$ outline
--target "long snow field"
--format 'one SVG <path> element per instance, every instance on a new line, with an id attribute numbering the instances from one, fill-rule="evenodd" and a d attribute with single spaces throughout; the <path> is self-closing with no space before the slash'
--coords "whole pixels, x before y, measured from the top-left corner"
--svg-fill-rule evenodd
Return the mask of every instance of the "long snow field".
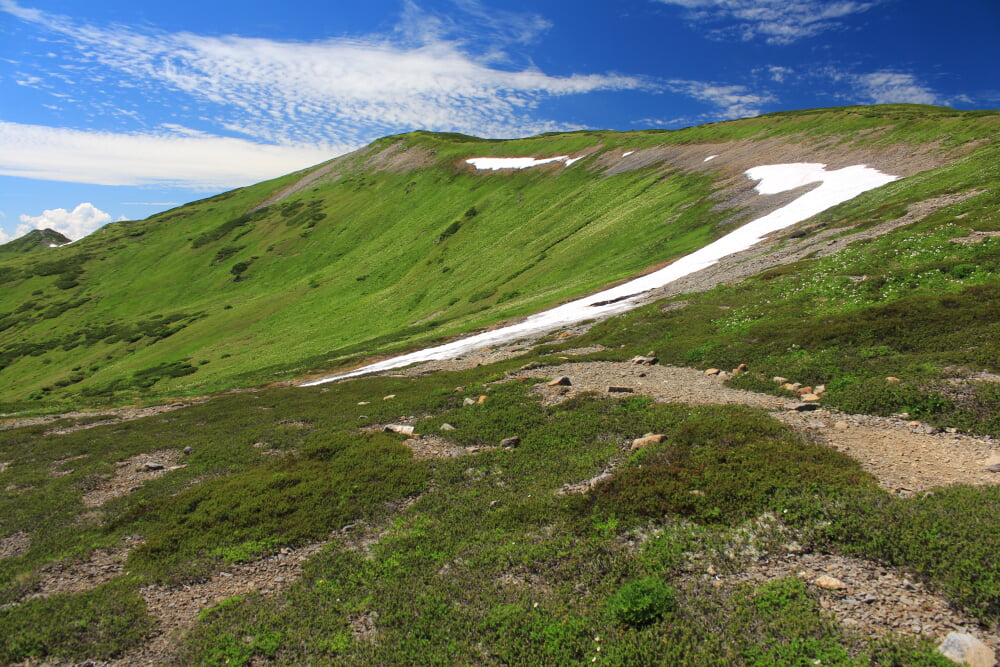
<path id="1" fill-rule="evenodd" d="M 352 371 L 304 383 L 299 386 L 312 386 L 355 376 L 398 368 L 420 362 L 455 358 L 471 351 L 541 334 L 587 320 L 602 318 L 636 308 L 648 291 L 664 286 L 677 279 L 710 266 L 725 256 L 750 248 L 769 234 L 792 225 L 867 191 L 900 178 L 860 164 L 828 172 L 822 163 L 796 163 L 755 167 L 745 172 L 750 179 L 759 181 L 755 188 L 760 195 L 775 194 L 818 182 L 818 186 L 781 208 L 750 222 L 729 234 L 657 271 L 604 291 L 531 316 L 519 323 L 368 365 Z M 575 160 L 562 156 L 540 160 L 529 158 L 476 158 L 466 161 L 480 169 L 524 168 L 557 161 L 570 165 Z"/>

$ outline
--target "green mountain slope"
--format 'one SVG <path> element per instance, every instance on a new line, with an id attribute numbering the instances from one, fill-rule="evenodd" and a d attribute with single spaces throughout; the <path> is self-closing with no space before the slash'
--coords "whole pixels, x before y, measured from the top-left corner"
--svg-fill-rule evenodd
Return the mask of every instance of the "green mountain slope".
<path id="1" fill-rule="evenodd" d="M 996 132 L 999 114 L 901 105 L 786 113 L 671 132 L 581 132 L 502 141 L 420 133 L 385 138 L 360 151 L 312 169 L 194 203 L 139 221 L 116 223 L 46 257 L 17 257 L 0 262 L 5 300 L 0 319 L 0 401 L 10 411 L 61 402 L 87 403 L 202 392 L 293 377 L 446 338 L 551 306 L 688 253 L 762 211 L 743 170 L 763 163 L 817 161 L 837 167 L 863 162 L 897 175 L 932 174 L 962 155 L 978 161 Z M 518 171 L 477 171 L 464 162 L 475 156 L 582 157 L 569 168 L 559 163 Z"/>
<path id="2" fill-rule="evenodd" d="M 38 251 L 60 246 L 70 243 L 70 239 L 58 232 L 51 229 L 40 230 L 36 229 L 16 239 L 0 245 L 0 259 Z"/>

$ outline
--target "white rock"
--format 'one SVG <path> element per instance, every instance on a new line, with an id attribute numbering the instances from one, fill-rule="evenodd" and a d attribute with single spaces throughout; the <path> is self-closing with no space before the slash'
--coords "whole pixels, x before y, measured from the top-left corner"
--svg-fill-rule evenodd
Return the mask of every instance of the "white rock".
<path id="1" fill-rule="evenodd" d="M 940 653 L 954 662 L 961 665 L 968 665 L 972 667 L 995 667 L 996 661 L 994 652 L 985 644 L 973 635 L 966 633 L 953 632 L 946 636 L 938 648 Z"/>

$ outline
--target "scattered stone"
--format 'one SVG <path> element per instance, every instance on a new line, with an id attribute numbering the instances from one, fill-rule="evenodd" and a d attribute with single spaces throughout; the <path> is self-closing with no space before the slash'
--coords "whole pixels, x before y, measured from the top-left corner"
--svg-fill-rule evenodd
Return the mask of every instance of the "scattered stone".
<path id="1" fill-rule="evenodd" d="M 371 403 L 368 401 L 361 401 L 357 403 L 357 405 L 362 406 L 368 405 Z"/>
<path id="2" fill-rule="evenodd" d="M 788 382 L 788 379 L 780 376 L 776 376 L 772 378 L 772 381 L 778 384 L 784 384 Z"/>
<path id="3" fill-rule="evenodd" d="M 455 394 L 456 393 L 460 393 L 465 391 L 465 387 L 463 386 L 459 386 L 454 389 Z"/>
<path id="4" fill-rule="evenodd" d="M 488 397 L 485 395 L 480 395 L 477 400 L 477 404 L 481 404 L 485 403 Z"/>
<path id="5" fill-rule="evenodd" d="M 973 667 L 994 667 L 996 663 L 995 654 L 989 647 L 973 635 L 966 633 L 952 632 L 947 635 L 938 648 L 940 653 L 957 664 Z"/>
<path id="6" fill-rule="evenodd" d="M 384 395 L 383 400 L 390 400 L 396 398 L 396 395 L 394 394 L 390 394 L 390 395 L 385 396 Z"/>
<path id="7" fill-rule="evenodd" d="M 829 575 L 822 575 L 811 582 L 818 587 L 828 590 L 846 590 L 847 586 L 845 583 L 838 579 Z"/>
<path id="8" fill-rule="evenodd" d="M 791 402 L 793 403 L 788 403 L 784 406 L 786 410 L 800 412 L 808 411 L 818 409 L 819 405 L 814 402 Z"/>
<path id="9" fill-rule="evenodd" d="M 689 490 L 689 494 L 694 495 L 700 496 L 704 496 L 706 495 L 704 491 L 699 489 Z"/>
<path id="10" fill-rule="evenodd" d="M 552 380 L 547 383 L 547 386 L 571 386 L 572 383 L 569 377 L 565 376 L 561 376 Z"/>
<path id="11" fill-rule="evenodd" d="M 466 397 L 465 399 L 464 397 L 463 404 L 466 406 L 474 405 L 476 404 L 476 400 L 470 397 Z"/>
<path id="12" fill-rule="evenodd" d="M 663 434 L 648 433 L 643 436 L 634 440 L 633 441 L 630 450 L 634 452 L 650 445 L 662 442 L 667 436 Z"/>
<path id="13" fill-rule="evenodd" d="M 800 401 L 807 402 L 815 402 L 820 400 L 820 396 L 813 393 L 808 393 L 800 395 Z"/>
<path id="14" fill-rule="evenodd" d="M 628 387 L 616 386 L 609 386 L 607 390 L 609 394 L 610 393 L 634 393 L 634 389 Z"/>
<path id="15" fill-rule="evenodd" d="M 710 368 L 705 371 L 704 374 L 708 376 L 717 375 L 721 372 L 720 369 L 716 368 Z"/>
<path id="16" fill-rule="evenodd" d="M 162 470 L 166 467 L 164 465 L 156 462 L 149 461 L 142 463 L 138 470 L 151 471 L 157 471 Z"/>
<path id="17" fill-rule="evenodd" d="M 795 392 L 801 387 L 801 383 L 784 383 L 781 388 L 788 391 Z"/>
<path id="18" fill-rule="evenodd" d="M 640 355 L 633 357 L 630 361 L 630 363 L 638 365 L 654 365 L 658 363 L 658 358 L 651 354 L 649 355 Z"/>
<path id="19" fill-rule="evenodd" d="M 521 440 L 519 436 L 512 436 L 504 439 L 500 441 L 500 447 L 507 449 L 511 449 L 516 447 L 520 444 Z"/>
<path id="20" fill-rule="evenodd" d="M 387 424 L 384 428 L 384 432 L 392 432 L 407 435 L 412 435 L 414 432 L 414 427 L 410 425 L 391 424 Z"/>
<path id="21" fill-rule="evenodd" d="M 543 367 L 541 363 L 536 361 L 532 361 L 520 367 L 519 370 L 524 371 L 531 370 Z"/>
<path id="22" fill-rule="evenodd" d="M 439 428 L 439 430 L 446 431 L 452 431 L 456 430 L 456 427 L 448 423 L 443 423 Z"/>
<path id="23" fill-rule="evenodd" d="M 181 452 L 185 455 L 190 455 L 193 451 L 192 447 L 190 446 L 185 446 Z"/>
<path id="24" fill-rule="evenodd" d="M 733 375 L 736 375 L 747 371 L 748 367 L 746 363 L 741 363 L 732 371 Z"/>
<path id="25" fill-rule="evenodd" d="M 826 391 L 826 386 L 824 385 L 819 385 L 814 388 L 812 393 L 819 395 L 825 393 Z"/>
<path id="26" fill-rule="evenodd" d="M 996 463 L 998 464 L 987 465 L 985 469 L 990 472 L 999 473 L 1000 473 L 1000 463 Z"/>
<path id="27" fill-rule="evenodd" d="M 600 483 L 605 481 L 613 477 L 612 472 L 604 472 L 590 479 L 586 483 L 589 489 L 593 489 L 597 487 Z"/>
<path id="28" fill-rule="evenodd" d="M 795 391 L 796 394 L 802 396 L 800 395 L 810 394 L 814 393 L 811 386 L 804 386 L 806 387 L 801 387 Z"/>
<path id="29" fill-rule="evenodd" d="M 890 383 L 899 383 L 903 381 L 900 378 L 892 376 L 888 376 L 887 378 L 886 376 L 886 381 Z"/>

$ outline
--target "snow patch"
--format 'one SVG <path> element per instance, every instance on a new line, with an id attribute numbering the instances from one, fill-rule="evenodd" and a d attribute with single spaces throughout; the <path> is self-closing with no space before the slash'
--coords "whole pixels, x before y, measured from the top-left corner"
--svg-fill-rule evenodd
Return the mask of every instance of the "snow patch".
<path id="1" fill-rule="evenodd" d="M 680 278 L 710 266 L 723 257 L 750 248 L 769 234 L 799 222 L 871 189 L 882 186 L 899 178 L 861 164 L 827 172 L 824 164 L 797 163 L 755 167 L 745 172 L 748 178 L 759 181 L 755 189 L 762 195 L 779 193 L 818 181 L 818 186 L 781 208 L 750 222 L 729 234 L 657 271 L 604 291 L 531 316 L 520 323 L 471 336 L 451 343 L 422 350 L 362 367 L 353 371 L 305 383 L 300 386 L 312 386 L 354 376 L 397 368 L 420 362 L 453 358 L 474 350 L 540 334 L 587 320 L 601 318 L 627 311 L 641 304 L 641 299 L 648 291 L 662 287 Z"/>
<path id="2" fill-rule="evenodd" d="M 707 162 L 718 157 L 718 155 L 710 155 L 703 160 L 703 162 Z"/>
<path id="3" fill-rule="evenodd" d="M 466 163 L 473 165 L 477 170 L 525 169 L 554 162 L 562 162 L 568 167 L 583 157 L 571 158 L 568 156 L 556 156 L 558 157 L 540 159 L 531 157 L 490 158 L 486 157 L 466 159 Z"/>
<path id="4" fill-rule="evenodd" d="M 633 150 L 623 153 L 622 156 L 623 158 L 633 154 L 636 152 Z"/>

